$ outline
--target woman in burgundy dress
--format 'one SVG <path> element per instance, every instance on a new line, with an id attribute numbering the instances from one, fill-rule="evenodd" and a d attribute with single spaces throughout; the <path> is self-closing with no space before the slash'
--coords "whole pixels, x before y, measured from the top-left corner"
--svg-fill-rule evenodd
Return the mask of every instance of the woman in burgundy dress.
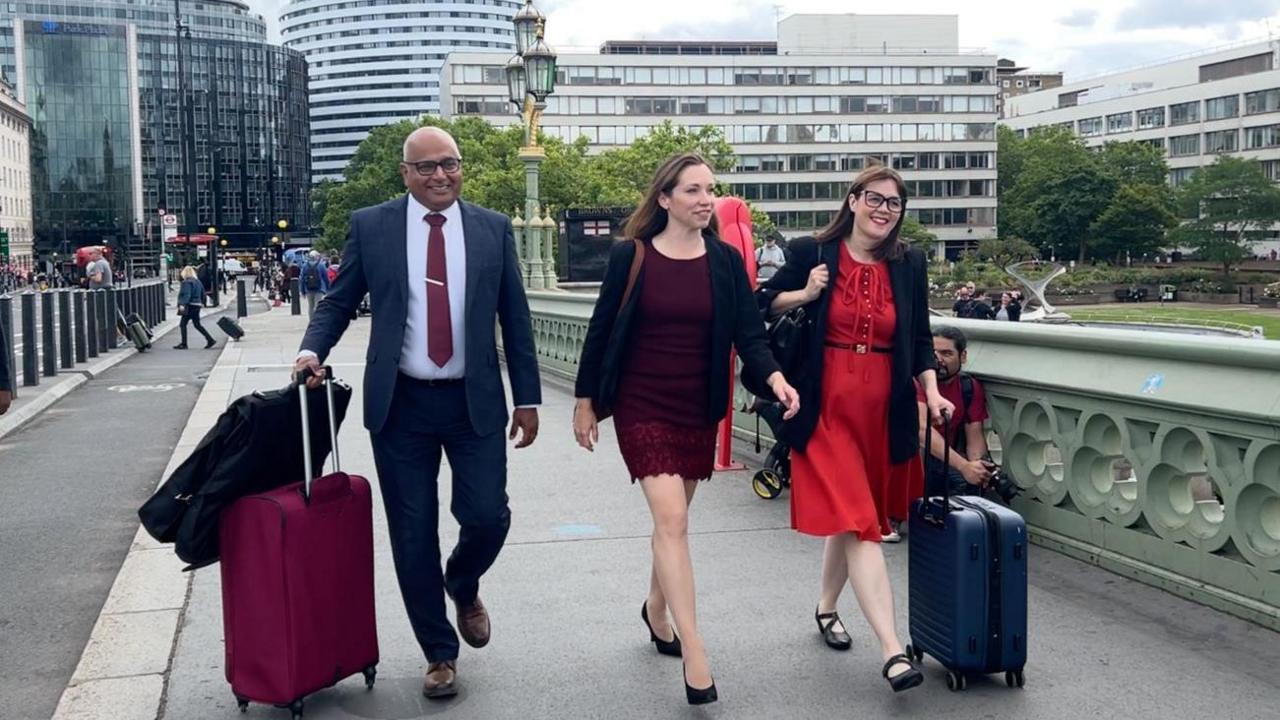
<path id="1" fill-rule="evenodd" d="M 834 221 L 814 237 L 791 242 L 792 259 L 758 291 L 758 300 L 773 316 L 807 304 L 814 319 L 799 385 L 802 411 L 780 429 L 780 437 L 792 444 L 792 524 L 799 532 L 825 537 L 821 593 L 814 616 L 825 641 L 835 649 L 848 649 L 852 643 L 836 612 L 836 600 L 849 579 L 860 606 L 880 643 L 883 675 L 897 692 L 918 685 L 924 677 L 902 650 L 895 626 L 892 591 L 880 543 L 889 526 L 890 505 L 910 478 L 911 462 L 919 463 L 919 421 L 913 377 L 925 387 L 927 405 L 934 423 L 952 406 L 937 391 L 927 301 L 926 261 L 921 251 L 906 248 L 897 238 L 907 199 L 901 176 L 887 167 L 869 167 L 855 179 Z"/>
<path id="2" fill-rule="evenodd" d="M 629 239 L 614 246 L 585 340 L 577 378 L 574 429 L 577 442 L 590 451 L 598 440 L 598 421 L 612 411 L 619 447 L 633 482 L 639 479 L 654 521 L 652 573 L 641 616 L 659 653 L 683 657 L 686 698 L 691 705 L 716 701 L 717 693 L 696 620 L 694 578 L 687 537 L 688 511 L 698 480 L 708 479 L 713 471 L 716 425 L 726 414 L 729 402 L 730 348 L 735 347 L 752 382 L 766 384 L 787 407 L 787 418 L 798 410 L 798 394 L 783 377 L 768 348 L 764 326 L 753 301 L 742 256 L 714 236 L 714 176 L 704 160 L 695 154 L 675 155 L 659 169 L 643 202 L 629 219 L 623 234 Z"/>

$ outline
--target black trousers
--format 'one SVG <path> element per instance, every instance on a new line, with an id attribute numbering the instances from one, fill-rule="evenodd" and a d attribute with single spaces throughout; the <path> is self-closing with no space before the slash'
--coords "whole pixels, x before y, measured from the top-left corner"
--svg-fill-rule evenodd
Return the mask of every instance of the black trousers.
<path id="1" fill-rule="evenodd" d="M 446 614 L 445 593 L 465 604 L 477 597 L 480 578 L 494 564 L 511 526 L 506 487 L 506 444 L 502 430 L 485 436 L 477 435 L 469 422 L 464 385 L 460 382 L 437 386 L 402 375 L 398 376 L 392 406 L 382 431 L 371 435 L 375 461 L 388 522 L 394 562 L 401 592 L 414 633 L 429 663 L 458 658 L 459 639 Z M 459 541 L 442 570 L 439 537 L 438 475 L 443 450 L 452 470 L 452 513 L 460 526 Z"/>
<path id="2" fill-rule="evenodd" d="M 186 305 L 180 323 L 180 328 L 181 345 L 187 345 L 188 335 L 187 327 L 189 323 L 211 344 L 215 342 L 213 337 L 203 328 L 200 319 L 201 306 L 197 305 Z"/>

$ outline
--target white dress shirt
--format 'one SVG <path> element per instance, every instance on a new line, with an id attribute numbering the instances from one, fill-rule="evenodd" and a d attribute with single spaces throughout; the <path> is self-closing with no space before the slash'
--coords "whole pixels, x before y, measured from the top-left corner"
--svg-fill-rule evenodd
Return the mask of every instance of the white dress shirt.
<path id="1" fill-rule="evenodd" d="M 406 324 L 399 368 L 404 374 L 420 379 L 459 379 L 465 376 L 466 361 L 465 328 L 466 249 L 462 215 L 457 201 L 439 213 L 447 219 L 441 228 L 444 235 L 453 354 L 443 367 L 437 366 L 428 356 L 426 269 L 430 228 L 424 218 L 430 211 L 409 194 L 407 205 L 405 251 L 407 255 L 408 289 Z"/>

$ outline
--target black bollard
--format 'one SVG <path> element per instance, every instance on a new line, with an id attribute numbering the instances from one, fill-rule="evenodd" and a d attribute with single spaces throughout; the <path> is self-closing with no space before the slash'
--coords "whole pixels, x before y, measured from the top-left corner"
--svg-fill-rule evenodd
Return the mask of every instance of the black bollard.
<path id="1" fill-rule="evenodd" d="M 237 297 L 237 318 L 243 318 L 247 316 L 247 294 L 245 281 L 242 278 L 237 280 L 236 299 Z"/>
<path id="2" fill-rule="evenodd" d="M 86 363 L 88 356 L 88 337 L 86 313 L 86 293 L 82 290 L 76 290 L 74 294 L 74 322 L 73 331 L 74 335 L 75 363 Z"/>
<path id="3" fill-rule="evenodd" d="M 8 384 L 13 390 L 14 397 L 17 398 L 17 392 L 15 352 L 15 335 L 13 317 L 13 302 L 11 297 L 3 296 L 0 300 L 0 351 L 6 354 L 8 373 L 9 373 Z"/>
<path id="4" fill-rule="evenodd" d="M 45 377 L 51 377 L 57 375 L 57 348 L 55 340 L 55 293 L 51 291 L 45 291 L 40 294 L 41 318 L 41 328 L 42 372 Z"/>
<path id="5" fill-rule="evenodd" d="M 159 310 L 158 322 L 162 322 L 167 319 L 168 301 L 168 290 L 167 285 L 157 285 L 155 291 L 157 294 L 157 303 Z"/>
<path id="6" fill-rule="evenodd" d="M 97 312 L 97 336 L 96 341 L 99 354 L 106 354 L 109 349 L 107 342 L 108 329 L 110 325 L 107 314 L 107 302 L 106 291 L 101 289 L 94 291 L 97 296 L 95 305 Z"/>
<path id="7" fill-rule="evenodd" d="M 98 307 L 101 293 L 96 290 L 85 291 L 86 305 L 86 345 L 88 358 L 95 358 L 99 356 L 100 349 L 99 342 L 100 335 L 98 329 L 100 316 Z"/>
<path id="8" fill-rule="evenodd" d="M 118 306 L 117 291 L 113 288 L 108 288 L 105 290 L 106 296 L 106 320 L 105 324 L 107 348 L 109 350 L 113 350 L 118 348 L 118 335 L 117 328 L 119 313 Z"/>
<path id="9" fill-rule="evenodd" d="M 289 281 L 290 285 L 291 311 L 291 315 L 301 315 L 300 289 L 299 278 L 294 278 Z"/>
<path id="10" fill-rule="evenodd" d="M 73 321 L 71 315 L 71 301 L 70 290 L 58 290 L 58 317 L 60 364 L 61 369 L 71 369 L 74 365 L 72 335 Z"/>
<path id="11" fill-rule="evenodd" d="M 21 296 L 21 315 L 23 342 L 23 386 L 35 386 L 39 383 L 37 368 L 37 351 L 35 294 L 28 291 Z"/>

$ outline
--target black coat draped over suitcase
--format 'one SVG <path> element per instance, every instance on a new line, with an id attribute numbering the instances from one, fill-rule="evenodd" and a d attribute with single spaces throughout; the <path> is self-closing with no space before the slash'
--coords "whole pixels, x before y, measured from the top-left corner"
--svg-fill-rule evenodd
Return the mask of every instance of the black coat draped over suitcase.
<path id="1" fill-rule="evenodd" d="M 300 401 L 293 385 L 281 390 L 258 391 L 232 402 L 191 454 L 138 511 L 144 529 L 159 542 L 174 543 L 177 556 L 195 568 L 218 561 L 218 521 L 221 510 L 242 496 L 263 492 L 303 479 L 302 439 L 299 425 Z M 322 389 L 310 391 L 315 400 L 309 403 L 309 418 L 312 428 L 327 427 L 328 415 Z M 311 445 L 313 467 L 321 468 L 331 449 L 328 433 L 315 433 Z M 334 383 L 336 420 L 340 427 L 351 399 L 351 388 Z"/>

